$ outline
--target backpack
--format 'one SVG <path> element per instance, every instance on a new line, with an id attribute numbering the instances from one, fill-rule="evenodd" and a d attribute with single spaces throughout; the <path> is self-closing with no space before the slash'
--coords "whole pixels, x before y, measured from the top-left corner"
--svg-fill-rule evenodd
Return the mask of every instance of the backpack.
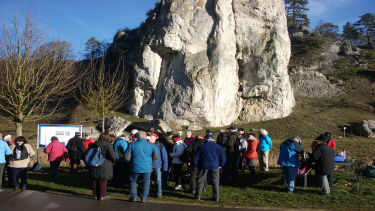
<path id="1" fill-rule="evenodd" d="M 78 151 L 78 149 L 77 144 L 75 140 L 71 140 L 69 144 L 68 149 L 73 152 Z"/>
<path id="2" fill-rule="evenodd" d="M 246 139 L 244 138 L 242 139 L 240 139 L 239 144 L 239 150 L 237 151 L 241 152 L 245 152 L 247 150 L 248 144 Z"/>
<path id="3" fill-rule="evenodd" d="M 192 154 L 192 149 L 191 145 L 193 145 L 193 143 L 192 143 L 186 148 L 185 149 L 183 153 L 180 157 L 180 160 L 185 163 L 186 163 L 190 162 L 191 152 Z"/>
<path id="4" fill-rule="evenodd" d="M 122 148 L 119 144 L 119 146 L 117 146 L 117 151 L 119 159 L 120 160 L 124 160 L 125 159 L 125 155 L 123 151 L 123 146 Z"/>
<path id="5" fill-rule="evenodd" d="M 125 156 L 123 147 L 119 144 L 115 150 L 116 151 L 118 155 L 118 159 L 121 160 L 125 160 Z M 118 141 L 122 141 L 124 139 L 118 139 L 114 142 L 117 143 Z"/>
<path id="6" fill-rule="evenodd" d="M 366 166 L 366 167 L 363 171 L 363 175 L 370 178 L 375 178 L 375 165 L 371 166 Z"/>
<path id="7" fill-rule="evenodd" d="M 23 160 L 28 158 L 28 153 L 26 147 L 23 145 L 26 143 L 24 143 L 20 145 L 17 143 L 16 142 L 15 147 L 13 151 L 13 158 L 16 160 Z"/>
<path id="8" fill-rule="evenodd" d="M 87 153 L 85 159 L 85 161 L 88 166 L 95 167 L 101 166 L 104 162 L 105 160 L 102 153 L 101 148 L 97 146 L 91 148 L 90 149 Z"/>

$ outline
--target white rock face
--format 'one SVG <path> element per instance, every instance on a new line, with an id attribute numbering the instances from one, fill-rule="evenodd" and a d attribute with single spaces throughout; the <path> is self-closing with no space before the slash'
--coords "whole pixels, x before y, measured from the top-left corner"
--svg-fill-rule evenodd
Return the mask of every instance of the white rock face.
<path id="1" fill-rule="evenodd" d="M 285 10 L 283 0 L 162 0 L 159 12 L 150 23 L 146 23 L 147 31 L 143 38 L 143 42 L 138 51 L 139 55 L 134 63 L 133 91 L 128 104 L 130 114 L 143 116 L 149 114 L 161 119 L 178 121 L 182 125 L 196 125 L 218 127 L 231 124 L 236 121 L 247 122 L 265 120 L 284 117 L 290 114 L 294 105 L 294 98 L 287 72 L 287 67 L 290 55 L 290 42 L 287 31 Z"/>

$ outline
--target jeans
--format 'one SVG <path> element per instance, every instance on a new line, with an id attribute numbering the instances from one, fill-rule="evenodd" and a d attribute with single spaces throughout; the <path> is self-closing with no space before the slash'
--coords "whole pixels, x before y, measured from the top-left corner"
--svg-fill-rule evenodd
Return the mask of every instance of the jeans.
<path id="1" fill-rule="evenodd" d="M 327 176 L 328 178 L 330 188 L 331 187 L 333 187 L 334 174 L 332 171 L 332 174 L 328 174 Z"/>
<path id="2" fill-rule="evenodd" d="M 282 168 L 283 170 L 285 186 L 287 190 L 287 191 L 292 192 L 294 191 L 296 178 L 297 174 L 297 169 L 299 168 L 295 167 L 283 166 Z"/>
<path id="3" fill-rule="evenodd" d="M 27 183 L 27 168 L 9 168 L 11 169 L 12 183 L 14 188 L 18 188 L 19 187 L 18 178 L 19 176 L 21 179 L 21 187 L 24 188 L 26 187 Z"/>
<path id="4" fill-rule="evenodd" d="M 150 177 L 151 173 L 135 173 L 133 172 L 130 177 L 130 183 L 131 187 L 130 194 L 131 198 L 136 199 L 137 197 L 137 185 L 138 177 L 141 176 L 142 176 L 143 180 L 143 184 L 142 191 L 141 200 L 143 201 L 147 200 L 147 196 L 149 195 L 150 181 Z"/>
<path id="5" fill-rule="evenodd" d="M 94 197 L 103 198 L 101 197 L 106 197 L 107 185 L 108 179 L 104 178 L 105 179 L 95 179 L 95 177 L 92 181 L 93 195 Z"/>
<path id="6" fill-rule="evenodd" d="M 212 183 L 213 200 L 214 199 L 219 199 L 219 190 L 220 174 L 219 169 L 209 170 L 211 169 L 199 169 L 198 179 L 196 192 L 195 197 L 200 198 L 202 194 L 204 187 L 207 182 L 207 176 L 211 179 Z"/>
<path id="7" fill-rule="evenodd" d="M 55 179 L 57 178 L 57 175 L 58 171 L 57 170 L 61 162 L 62 161 L 50 161 L 50 167 L 52 175 L 52 178 Z"/>
<path id="8" fill-rule="evenodd" d="M 5 167 L 5 163 L 0 163 L 0 190 L 2 188 L 3 176 Z"/>
<path id="9" fill-rule="evenodd" d="M 157 188 L 156 194 L 161 195 L 162 193 L 162 185 L 161 172 L 161 168 L 153 168 L 153 172 L 152 173 L 155 178 L 156 184 L 156 190 Z"/>
<path id="10" fill-rule="evenodd" d="M 330 192 L 330 188 L 328 180 L 327 175 L 318 176 L 320 177 L 320 179 L 322 187 L 321 192 L 325 194 L 329 194 Z"/>

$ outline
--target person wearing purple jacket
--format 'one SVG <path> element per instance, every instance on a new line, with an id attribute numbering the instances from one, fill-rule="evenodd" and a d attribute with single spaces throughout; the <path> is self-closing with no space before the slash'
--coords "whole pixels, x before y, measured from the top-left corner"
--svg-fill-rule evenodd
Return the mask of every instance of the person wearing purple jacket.
<path id="1" fill-rule="evenodd" d="M 213 194 L 213 200 L 217 202 L 219 201 L 219 190 L 220 172 L 220 168 L 225 165 L 226 158 L 225 153 L 221 146 L 217 145 L 214 140 L 214 137 L 211 133 L 205 136 L 206 143 L 202 144 L 199 148 L 195 154 L 194 159 L 194 165 L 199 168 L 197 187 L 195 195 L 196 199 L 200 200 L 204 186 L 207 181 L 207 176 L 209 176 L 212 182 Z"/>

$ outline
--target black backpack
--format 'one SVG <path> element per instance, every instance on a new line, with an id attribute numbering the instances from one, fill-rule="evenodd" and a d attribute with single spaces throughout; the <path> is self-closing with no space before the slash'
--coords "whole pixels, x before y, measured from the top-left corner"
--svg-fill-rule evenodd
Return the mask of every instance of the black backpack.
<path id="1" fill-rule="evenodd" d="M 180 156 L 180 160 L 185 163 L 189 163 L 191 161 L 191 157 L 193 149 L 193 143 L 189 143 L 191 144 L 187 147 L 185 149 L 182 155 Z"/>
<path id="2" fill-rule="evenodd" d="M 67 147 L 69 151 L 75 152 L 78 151 L 77 142 L 77 141 L 73 139 L 72 141 L 71 139 Z"/>
<path id="3" fill-rule="evenodd" d="M 23 145 L 26 143 L 21 144 L 21 145 L 17 143 L 16 142 L 15 147 L 13 151 L 13 158 L 16 160 L 23 160 L 28 158 L 28 153 L 26 147 Z"/>

